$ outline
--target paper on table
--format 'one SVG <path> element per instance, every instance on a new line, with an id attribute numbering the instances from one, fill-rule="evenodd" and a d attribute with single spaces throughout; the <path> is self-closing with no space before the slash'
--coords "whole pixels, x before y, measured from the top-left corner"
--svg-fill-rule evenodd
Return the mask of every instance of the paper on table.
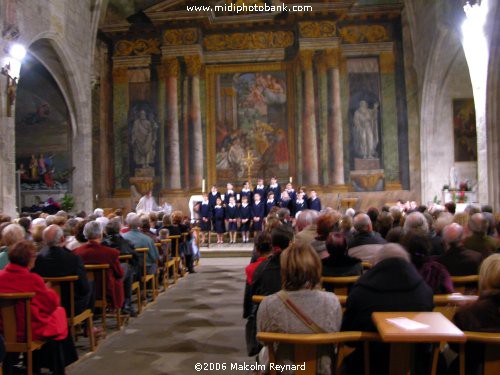
<path id="1" fill-rule="evenodd" d="M 407 330 L 414 330 L 427 328 L 431 327 L 429 325 L 421 323 L 417 321 L 409 319 L 405 317 L 398 317 L 396 318 L 392 318 L 386 319 L 388 322 L 397 326 L 400 328 Z"/>

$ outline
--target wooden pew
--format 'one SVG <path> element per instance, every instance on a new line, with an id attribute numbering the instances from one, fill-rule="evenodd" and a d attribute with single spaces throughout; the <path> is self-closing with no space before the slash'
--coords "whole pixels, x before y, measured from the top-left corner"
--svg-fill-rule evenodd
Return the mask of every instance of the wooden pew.
<path id="1" fill-rule="evenodd" d="M 323 287 L 325 283 L 326 284 L 333 284 L 333 290 L 336 295 L 348 295 L 349 289 L 359 278 L 361 276 L 343 276 L 341 277 L 321 277 L 321 283 Z"/>
<path id="2" fill-rule="evenodd" d="M 496 375 L 500 374 L 500 333 L 492 333 L 478 332 L 464 331 L 468 343 L 477 343 L 485 345 L 483 375 Z M 460 347 L 459 364 L 460 362 L 460 375 L 466 375 L 465 369 L 465 346 L 463 343 Z"/>
<path id="3" fill-rule="evenodd" d="M 467 276 L 451 276 L 451 280 L 453 284 L 454 290 L 456 292 L 464 294 L 478 294 L 478 287 L 479 275 L 469 275 Z"/>
<path id="4" fill-rule="evenodd" d="M 138 314 L 142 314 L 142 306 L 141 293 L 140 282 L 138 281 L 133 281 L 131 288 L 132 293 L 136 293 L 136 300 L 138 312 Z M 123 255 L 119 255 L 120 264 L 125 262 L 129 264 L 130 266 L 133 256 L 132 254 L 125 254 Z"/>
<path id="5" fill-rule="evenodd" d="M 147 254 L 149 250 L 148 248 L 136 248 L 135 250 L 138 254 L 142 254 L 143 258 L 143 272 L 141 277 L 141 281 L 143 285 L 143 291 L 145 294 L 145 301 L 147 298 L 146 294 L 148 290 L 147 286 L 149 282 L 151 287 L 152 297 L 153 301 L 155 300 L 157 295 L 156 280 L 156 274 L 147 274 L 147 263 L 146 265 L 147 258 Z"/>
<path id="6" fill-rule="evenodd" d="M 174 284 L 177 283 L 177 279 L 176 262 L 175 258 L 169 259 L 170 253 L 172 246 L 172 239 L 169 238 L 161 240 L 161 245 L 165 247 L 165 258 L 164 271 L 163 286 L 165 291 L 169 286 L 169 278 L 170 268 L 172 273 L 174 282 Z"/>
<path id="7" fill-rule="evenodd" d="M 65 284 L 69 291 L 70 307 L 68 322 L 73 340 L 76 341 L 77 339 L 75 327 L 82 324 L 85 321 L 87 321 L 87 326 L 90 348 L 91 351 L 95 351 L 95 338 L 93 328 L 93 314 L 91 310 L 87 309 L 75 316 L 75 299 L 74 284 L 79 278 L 76 274 L 71 276 L 59 277 L 45 277 L 43 278 L 46 283 L 50 283 L 50 287 L 58 294 L 62 301 L 62 289 Z"/>
<path id="8" fill-rule="evenodd" d="M 338 352 L 336 367 L 338 371 L 342 365 L 343 358 L 345 357 L 346 350 L 343 344 L 347 342 L 362 342 L 365 346 L 365 362 L 368 363 L 369 359 L 369 349 L 368 345 L 370 341 L 380 341 L 378 333 L 353 331 L 354 332 L 343 332 L 315 334 L 292 334 L 280 333 L 258 332 L 256 338 L 267 346 L 269 354 L 269 363 L 277 363 L 275 348 L 275 344 L 288 344 L 293 345 L 294 351 L 294 364 L 299 365 L 305 364 L 305 369 L 297 373 L 308 375 L 315 375 L 317 370 L 317 350 L 319 345 L 330 345 L 337 344 Z M 277 375 L 276 369 L 270 369 L 269 373 L 272 375 Z M 365 366 L 365 375 L 369 373 L 369 366 Z"/>
<path id="9" fill-rule="evenodd" d="M 179 254 L 179 250 L 180 242 L 181 235 L 170 235 L 166 238 L 171 240 L 174 247 L 173 246 L 174 250 L 173 258 L 175 262 L 174 283 L 176 283 L 178 278 L 178 274 L 180 267 L 181 269 L 181 276 L 183 277 L 184 276 L 184 272 L 183 267 L 181 268 L 181 258 Z"/>
<path id="10" fill-rule="evenodd" d="M 106 311 L 107 307 L 106 290 L 106 273 L 109 268 L 109 264 L 89 264 L 84 266 L 87 273 L 88 280 L 94 282 L 95 294 L 95 308 L 100 308 L 101 310 L 102 327 L 104 332 L 106 331 Z M 121 321 L 120 310 L 118 307 L 116 315 L 117 323 L 119 329 L 121 326 Z M 97 292 L 99 286 L 100 286 L 101 298 L 98 298 L 98 294 Z M 101 284 L 99 285 L 98 284 L 100 280 Z"/>
<path id="11" fill-rule="evenodd" d="M 0 293 L 0 313 L 2 318 L 4 342 L 7 353 L 26 353 L 26 371 L 27 375 L 32 375 L 33 371 L 33 360 L 32 355 L 33 351 L 40 349 L 45 343 L 44 341 L 32 341 L 31 311 L 31 300 L 35 295 L 35 293 Z M 26 339 L 23 341 L 18 341 L 17 336 L 17 323 L 16 306 L 20 303 L 24 304 L 25 318 L 25 325 Z"/>

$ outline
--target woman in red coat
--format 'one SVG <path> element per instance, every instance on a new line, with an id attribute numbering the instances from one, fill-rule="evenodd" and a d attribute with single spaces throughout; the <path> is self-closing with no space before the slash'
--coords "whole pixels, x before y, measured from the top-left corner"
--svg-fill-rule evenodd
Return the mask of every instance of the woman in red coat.
<path id="1" fill-rule="evenodd" d="M 34 292 L 35 296 L 31 299 L 31 323 L 33 340 L 49 340 L 40 351 L 35 351 L 34 363 L 37 363 L 36 357 L 39 353 L 40 365 L 49 368 L 56 374 L 64 374 L 64 367 L 75 361 L 78 357 L 71 338 L 68 334 L 68 329 L 65 310 L 61 307 L 58 295 L 44 283 L 43 279 L 37 274 L 31 273 L 30 270 L 34 265 L 36 257 L 36 249 L 31 241 L 20 241 L 13 245 L 8 254 L 10 263 L 0 273 L 0 293 L 19 293 Z M 21 304 L 16 310 L 18 326 L 17 331 L 18 340 L 25 340 L 25 310 Z M 17 356 L 9 355 L 5 362 L 14 365 Z M 3 327 L 0 316 L 0 329 Z"/>

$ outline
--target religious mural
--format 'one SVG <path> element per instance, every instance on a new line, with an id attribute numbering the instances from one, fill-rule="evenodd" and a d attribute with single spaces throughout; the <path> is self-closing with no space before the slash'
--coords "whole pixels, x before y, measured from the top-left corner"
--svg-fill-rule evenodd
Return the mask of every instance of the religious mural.
<path id="1" fill-rule="evenodd" d="M 15 114 L 16 122 L 16 164 L 20 177 L 22 190 L 68 190 L 68 182 L 73 170 L 71 163 L 70 150 L 70 132 L 69 113 L 64 98 L 55 81 L 45 67 L 29 55 L 23 63 L 17 93 Z"/>
<path id="2" fill-rule="evenodd" d="M 453 118 L 454 140 L 454 148 L 455 162 L 477 161 L 477 146 L 476 123 L 474 101 L 471 97 L 466 99 L 453 99 Z"/>
<path id="3" fill-rule="evenodd" d="M 216 109 L 215 145 L 216 151 L 216 174 L 217 180 L 223 180 L 242 181 L 254 176 L 268 176 L 272 174 L 282 178 L 289 176 L 289 165 L 290 155 L 288 135 L 287 104 L 287 92 L 286 73 L 282 71 L 260 71 L 256 72 L 230 73 L 216 75 L 217 102 Z"/>

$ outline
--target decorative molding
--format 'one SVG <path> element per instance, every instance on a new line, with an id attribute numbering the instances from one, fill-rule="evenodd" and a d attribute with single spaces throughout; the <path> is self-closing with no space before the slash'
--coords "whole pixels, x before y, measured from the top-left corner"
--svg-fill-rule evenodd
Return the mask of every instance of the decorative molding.
<path id="1" fill-rule="evenodd" d="M 330 48 L 338 48 L 341 42 L 341 38 L 335 37 L 330 38 L 299 38 L 299 46 L 300 50 L 312 49 L 313 50 L 322 50 Z"/>
<path id="2" fill-rule="evenodd" d="M 348 57 L 354 56 L 373 55 L 377 55 L 384 52 L 393 52 L 393 42 L 385 42 L 383 43 L 376 43 L 354 44 L 346 44 L 342 45 L 342 55 Z"/>
<path id="3" fill-rule="evenodd" d="M 337 36 L 337 31 L 336 22 L 332 21 L 309 21 L 305 22 L 299 22 L 299 33 L 300 37 L 307 38 L 326 38 L 333 37 Z"/>
<path id="4" fill-rule="evenodd" d="M 340 36 L 341 36 L 344 43 L 349 43 L 353 44 L 358 43 L 368 43 L 385 42 L 390 41 L 390 35 L 386 27 L 382 25 L 350 25 L 348 26 L 340 27 L 338 30 Z"/>
<path id="5" fill-rule="evenodd" d="M 187 75 L 192 77 L 195 76 L 200 75 L 201 70 L 202 66 L 201 58 L 198 56 L 194 55 L 190 55 L 188 56 L 184 56 L 184 59 L 186 63 L 187 71 Z"/>
<path id="6" fill-rule="evenodd" d="M 202 47 L 198 44 L 191 45 L 169 46 L 161 46 L 161 53 L 163 57 L 176 57 L 188 55 L 202 55 L 203 53 Z"/>
<path id="7" fill-rule="evenodd" d="M 138 39 L 133 41 L 125 40 L 119 40 L 115 45 L 114 56 L 129 56 L 133 55 L 138 56 L 142 56 L 160 53 L 159 41 L 155 39 Z"/>
<path id="8" fill-rule="evenodd" d="M 340 49 L 338 48 L 332 48 L 323 51 L 322 56 L 327 67 L 328 68 L 337 68 L 339 67 L 340 55 Z"/>
<path id="9" fill-rule="evenodd" d="M 218 51 L 206 53 L 204 55 L 204 59 L 205 63 L 210 64 L 216 63 L 241 62 L 256 62 L 279 61 L 283 61 L 285 57 L 285 52 L 283 48 L 274 48 L 276 49 L 254 50 L 242 50 L 235 53 L 232 51 Z"/>
<path id="10" fill-rule="evenodd" d="M 190 45 L 195 44 L 199 41 L 200 33 L 197 28 L 184 28 L 182 29 L 173 29 L 164 31 L 162 37 L 162 41 L 163 45 L 168 46 Z"/>
<path id="11" fill-rule="evenodd" d="M 299 59 L 303 70 L 307 70 L 312 69 L 312 59 L 315 52 L 316 51 L 310 50 L 303 50 L 299 51 Z"/>
<path id="12" fill-rule="evenodd" d="M 128 68 L 149 67 L 151 64 L 151 56 L 120 56 L 118 57 L 113 57 L 113 68 L 117 68 L 121 67 Z"/>
<path id="13" fill-rule="evenodd" d="M 269 32 L 240 33 L 224 34 L 217 34 L 206 36 L 203 41 L 204 48 L 208 51 L 241 50 L 247 50 L 256 49 L 258 50 L 276 48 L 284 48 L 293 45 L 294 41 L 294 34 L 290 31 L 273 31 Z"/>
<path id="14" fill-rule="evenodd" d="M 171 57 L 165 58 L 166 57 L 162 58 L 162 63 L 164 66 L 164 74 L 168 77 L 177 77 L 179 76 L 180 68 L 179 61 L 175 58 Z"/>

